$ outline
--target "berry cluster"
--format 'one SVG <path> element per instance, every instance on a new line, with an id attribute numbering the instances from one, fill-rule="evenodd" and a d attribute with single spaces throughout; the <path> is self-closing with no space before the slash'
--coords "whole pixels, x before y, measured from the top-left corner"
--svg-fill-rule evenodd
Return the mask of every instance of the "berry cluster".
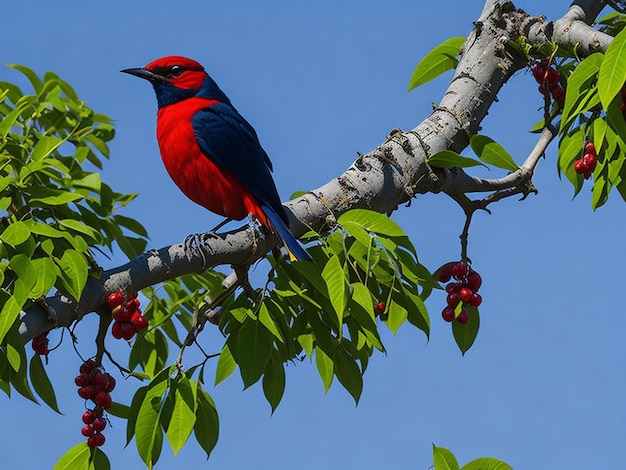
<path id="1" fill-rule="evenodd" d="M 482 278 L 477 272 L 472 270 L 464 261 L 447 263 L 439 269 L 439 282 L 446 283 L 454 278 L 456 282 L 450 282 L 446 285 L 447 299 L 447 306 L 443 309 L 442 314 L 443 319 L 448 322 L 455 320 L 461 324 L 466 324 L 469 319 L 469 314 L 464 304 L 476 307 L 480 306 L 482 302 L 482 296 L 477 292 L 482 284 Z M 457 314 L 459 304 L 461 304 L 461 308 Z"/>
<path id="2" fill-rule="evenodd" d="M 558 103 L 559 107 L 563 108 L 565 96 L 565 92 L 560 83 L 560 72 L 550 65 L 549 64 L 548 60 L 545 59 L 535 64 L 532 68 L 532 73 L 535 79 L 539 84 L 539 91 L 542 95 L 546 95 L 550 94 L 554 100 Z"/>
<path id="3" fill-rule="evenodd" d="M 111 311 L 114 321 L 111 332 L 116 339 L 123 339 L 128 340 L 132 339 L 135 334 L 148 326 L 148 322 L 140 310 L 140 302 L 135 293 L 127 295 L 121 292 L 113 292 L 107 298 L 107 303 Z"/>
<path id="4" fill-rule="evenodd" d="M 79 387 L 78 391 L 78 395 L 85 400 L 91 400 L 95 406 L 93 409 L 87 409 L 82 416 L 82 420 L 85 425 L 81 430 L 82 435 L 88 438 L 87 443 L 90 448 L 102 446 L 105 442 L 105 438 L 102 432 L 106 426 L 107 422 L 103 412 L 112 406 L 112 399 L 110 393 L 116 386 L 115 378 L 106 372 L 99 363 L 93 360 L 87 360 L 80 367 L 80 374 L 75 379 L 75 384 Z"/>
<path id="5" fill-rule="evenodd" d="M 596 149 L 594 144 L 588 137 L 583 150 L 583 157 L 578 159 L 574 162 L 574 169 L 577 174 L 583 175 L 585 179 L 589 179 L 591 175 L 595 169 L 597 164 L 597 158 Z"/>
<path id="6" fill-rule="evenodd" d="M 48 347 L 49 341 L 48 336 L 47 338 L 47 332 L 39 335 L 34 338 L 31 343 L 32 348 L 36 354 L 43 355 L 47 356 L 50 352 Z"/>

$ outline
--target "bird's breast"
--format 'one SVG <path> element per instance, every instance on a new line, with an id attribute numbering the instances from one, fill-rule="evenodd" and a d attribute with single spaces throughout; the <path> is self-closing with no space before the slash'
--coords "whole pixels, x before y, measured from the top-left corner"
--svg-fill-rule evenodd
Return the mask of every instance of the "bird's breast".
<path id="1" fill-rule="evenodd" d="M 214 162 L 210 155 L 205 155 L 199 146 L 192 127 L 192 117 L 198 111 L 218 103 L 218 101 L 194 97 L 175 104 L 160 108 L 157 115 L 157 137 L 163 162 L 171 178 L 188 198 L 211 211 L 226 217 L 240 220 L 247 216 L 248 212 L 245 201 L 247 192 L 233 175 Z"/>

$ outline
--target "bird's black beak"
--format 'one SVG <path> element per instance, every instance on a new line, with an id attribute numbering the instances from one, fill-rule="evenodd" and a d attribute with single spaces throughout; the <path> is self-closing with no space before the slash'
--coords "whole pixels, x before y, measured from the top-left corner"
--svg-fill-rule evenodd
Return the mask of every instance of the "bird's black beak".
<path id="1" fill-rule="evenodd" d="M 144 68 L 131 68 L 127 69 L 121 70 L 122 73 L 127 73 L 147 80 L 152 82 L 159 80 L 166 80 L 166 78 Z"/>

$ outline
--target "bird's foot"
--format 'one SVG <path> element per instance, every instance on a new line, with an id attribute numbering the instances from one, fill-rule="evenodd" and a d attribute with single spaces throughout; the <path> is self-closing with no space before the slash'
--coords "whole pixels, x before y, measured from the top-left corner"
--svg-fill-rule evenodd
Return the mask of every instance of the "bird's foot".
<path id="1" fill-rule="evenodd" d="M 207 265 L 207 254 L 211 254 L 210 246 L 207 244 L 207 240 L 219 237 L 212 231 L 202 233 L 192 234 L 186 237 L 183 243 L 184 249 L 189 258 L 196 256 L 200 257 L 202 261 L 202 271 L 206 269 Z"/>
<path id="2" fill-rule="evenodd" d="M 263 230 L 263 226 L 259 220 L 252 214 L 248 214 L 248 227 L 252 235 L 252 241 L 253 247 L 256 251 L 258 244 L 258 240 L 263 240 L 265 236 Z"/>

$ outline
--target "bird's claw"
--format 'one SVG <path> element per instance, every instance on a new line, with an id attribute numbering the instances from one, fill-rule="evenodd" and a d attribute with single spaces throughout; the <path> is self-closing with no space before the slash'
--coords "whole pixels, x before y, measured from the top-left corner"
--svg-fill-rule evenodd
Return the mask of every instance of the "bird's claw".
<path id="1" fill-rule="evenodd" d="M 202 261 L 202 270 L 205 270 L 207 266 L 207 261 L 206 254 L 211 252 L 210 248 L 206 242 L 208 239 L 217 238 L 217 235 L 211 231 L 208 232 L 192 234 L 186 237 L 183 243 L 183 247 L 189 258 L 196 256 L 200 257 Z"/>

